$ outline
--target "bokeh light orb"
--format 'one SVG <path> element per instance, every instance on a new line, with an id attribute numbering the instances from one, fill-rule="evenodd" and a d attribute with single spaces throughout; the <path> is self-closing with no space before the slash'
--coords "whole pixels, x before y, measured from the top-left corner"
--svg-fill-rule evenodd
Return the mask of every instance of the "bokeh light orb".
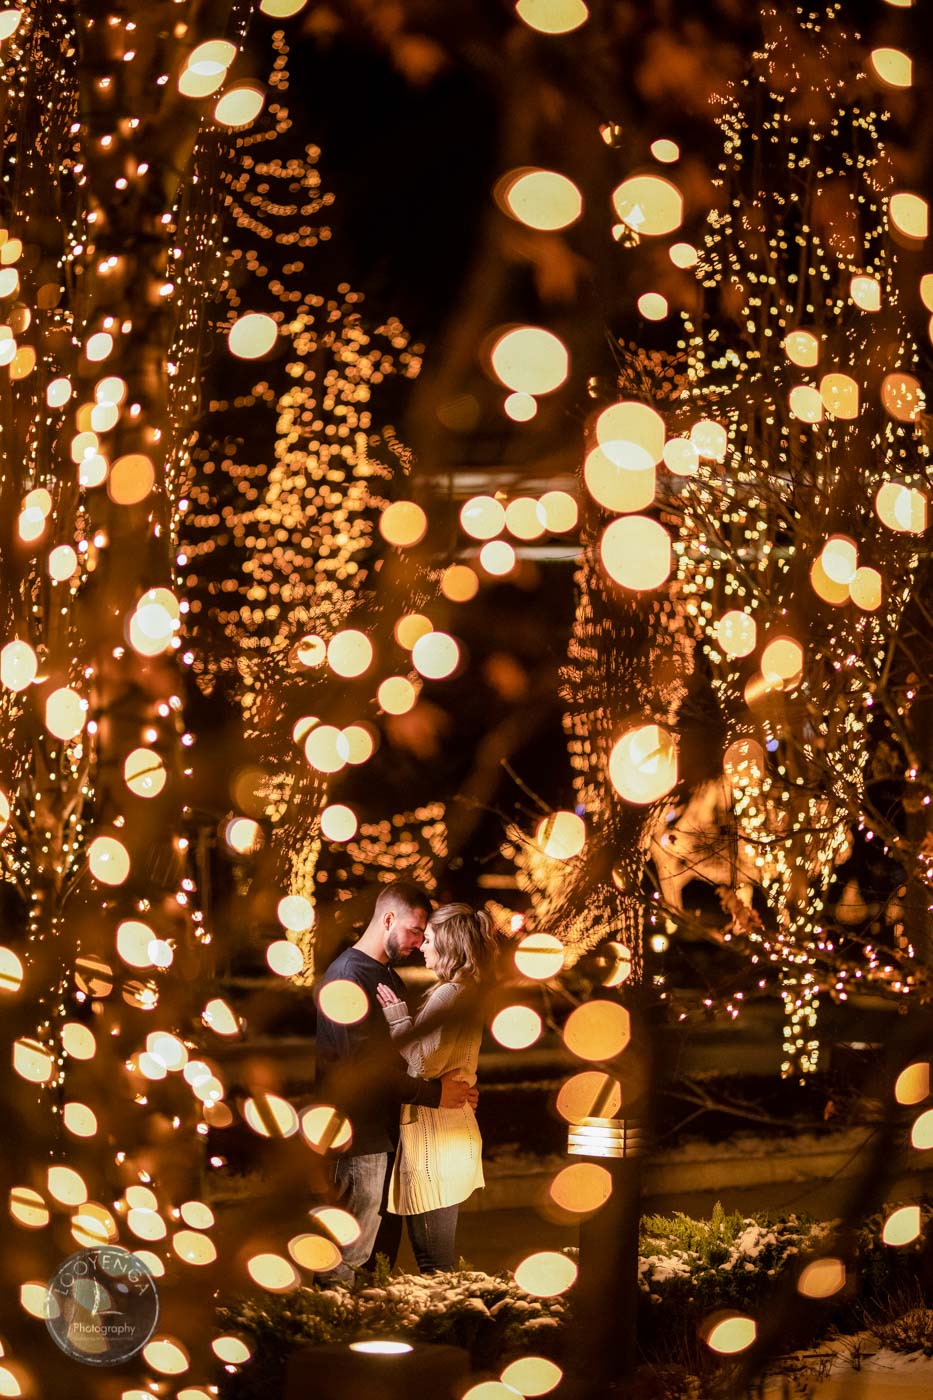
<path id="1" fill-rule="evenodd" d="M 555 171 L 544 169 L 525 169 L 511 172 L 506 178 L 501 195 L 502 202 L 509 213 L 518 221 L 532 228 L 544 231 L 555 231 L 568 227 L 579 219 L 583 205 L 582 195 L 576 184 L 566 176 Z"/>
<path id="2" fill-rule="evenodd" d="M 634 471 L 641 471 L 657 465 L 663 454 L 665 435 L 664 421 L 658 413 L 648 405 L 637 401 L 623 401 L 606 407 L 598 416 L 595 426 L 597 442 L 609 459 L 621 467 Z"/>
<path id="3" fill-rule="evenodd" d="M 556 335 L 540 327 L 523 326 L 506 331 L 496 340 L 491 352 L 492 369 L 502 384 L 514 392 L 521 392 L 536 396 L 553 392 L 566 381 L 569 371 L 569 355 L 566 347 Z"/>
<path id="4" fill-rule="evenodd" d="M 678 763 L 676 743 L 670 732 L 655 723 L 635 727 L 621 736 L 611 751 L 609 761 L 610 780 L 621 798 L 638 805 L 646 805 L 659 800 L 673 788 L 678 778 Z"/>
<path id="5" fill-rule="evenodd" d="M 572 859 L 581 853 L 586 841 L 586 826 L 583 820 L 577 813 L 565 810 L 552 813 L 539 822 L 535 831 L 535 840 L 545 855 L 553 859 L 562 861 Z"/>
<path id="6" fill-rule="evenodd" d="M 641 515 L 631 515 L 611 522 L 604 532 L 600 541 L 600 557 L 610 578 L 621 586 L 632 591 L 645 591 L 660 587 L 669 577 L 672 566 L 671 538 L 666 529 L 657 521 Z"/>
<path id="7" fill-rule="evenodd" d="M 683 218 L 683 199 L 680 191 L 669 180 L 657 175 L 639 175 L 628 178 L 613 191 L 612 201 L 617 217 L 639 235 L 657 237 L 666 235 L 678 228 Z"/>
<path id="8" fill-rule="evenodd" d="M 417 670 L 425 679 L 436 680 L 446 679 L 454 674 L 460 662 L 460 649 L 455 639 L 447 633 L 439 631 L 429 631 L 417 639 L 412 648 L 412 660 Z"/>
<path id="9" fill-rule="evenodd" d="M 427 532 L 428 522 L 426 514 L 420 505 L 411 501 L 395 501 L 383 511 L 379 521 L 380 533 L 388 543 L 399 548 L 410 547 L 420 542 Z"/>

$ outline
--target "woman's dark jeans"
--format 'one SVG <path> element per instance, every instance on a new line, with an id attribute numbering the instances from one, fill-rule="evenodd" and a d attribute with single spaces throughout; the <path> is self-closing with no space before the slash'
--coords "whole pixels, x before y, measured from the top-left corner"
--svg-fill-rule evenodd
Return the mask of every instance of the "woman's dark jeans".
<path id="1" fill-rule="evenodd" d="M 459 1208 L 456 1204 L 407 1217 L 408 1232 L 414 1255 L 420 1271 L 424 1274 L 455 1270 L 457 1263 L 455 1240 Z"/>

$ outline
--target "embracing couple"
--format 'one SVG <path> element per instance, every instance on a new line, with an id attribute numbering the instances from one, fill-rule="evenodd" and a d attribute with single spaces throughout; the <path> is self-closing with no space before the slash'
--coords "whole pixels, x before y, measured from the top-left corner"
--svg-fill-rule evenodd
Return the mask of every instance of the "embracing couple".
<path id="1" fill-rule="evenodd" d="M 481 1157 L 482 1143 L 476 1120 L 476 1069 L 483 1028 L 476 993 L 495 960 L 497 941 L 490 916 L 459 902 L 435 909 L 420 886 L 400 881 L 382 887 L 368 926 L 358 941 L 335 959 L 316 988 L 318 1092 L 351 1120 L 352 1142 L 333 1162 L 336 1203 L 353 1214 L 360 1233 L 342 1248 L 342 1261 L 330 1278 L 348 1283 L 381 1252 L 394 1264 L 405 1216 L 415 1260 L 424 1274 L 456 1268 L 455 1237 L 459 1204 L 484 1183 Z M 419 948 L 436 980 L 413 1019 L 406 1005 L 404 986 L 393 966 Z M 340 998 L 327 996 L 326 989 L 336 982 L 353 983 L 366 994 L 366 1012 L 348 1024 L 337 1019 Z"/>

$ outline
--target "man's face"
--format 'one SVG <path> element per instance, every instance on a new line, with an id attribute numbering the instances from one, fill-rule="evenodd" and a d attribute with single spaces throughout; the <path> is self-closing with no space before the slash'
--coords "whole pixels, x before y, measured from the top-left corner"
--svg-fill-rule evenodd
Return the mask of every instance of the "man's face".
<path id="1" fill-rule="evenodd" d="M 406 958 L 415 950 L 421 947 L 427 924 L 427 916 L 424 911 L 402 909 L 397 911 L 389 911 L 386 916 L 386 929 L 384 945 L 389 962 L 394 963 Z"/>

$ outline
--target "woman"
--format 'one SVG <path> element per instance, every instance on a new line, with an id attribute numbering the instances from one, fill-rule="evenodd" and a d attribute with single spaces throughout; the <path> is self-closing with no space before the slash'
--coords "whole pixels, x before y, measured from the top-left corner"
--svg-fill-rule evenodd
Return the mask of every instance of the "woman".
<path id="1" fill-rule="evenodd" d="M 482 1142 L 472 1107 L 440 1108 L 406 1105 L 402 1109 L 399 1146 L 388 1194 L 388 1211 L 407 1217 L 409 1234 L 417 1263 L 423 1274 L 456 1268 L 455 1239 L 459 1204 L 484 1183 L 481 1158 Z M 495 956 L 496 938 L 490 915 L 460 903 L 444 905 L 432 914 L 421 949 L 426 965 L 439 979 L 425 999 L 414 1024 L 415 1037 L 399 1047 L 412 1075 L 433 1079 L 454 1070 L 471 1085 L 475 1083 L 482 1027 L 479 1015 L 456 1015 L 455 1003 L 467 989 L 474 989 Z M 376 990 L 394 1040 L 410 1035 L 414 1027 L 406 1004 L 384 983 Z M 419 1024 L 442 1020 L 417 1034 Z"/>

